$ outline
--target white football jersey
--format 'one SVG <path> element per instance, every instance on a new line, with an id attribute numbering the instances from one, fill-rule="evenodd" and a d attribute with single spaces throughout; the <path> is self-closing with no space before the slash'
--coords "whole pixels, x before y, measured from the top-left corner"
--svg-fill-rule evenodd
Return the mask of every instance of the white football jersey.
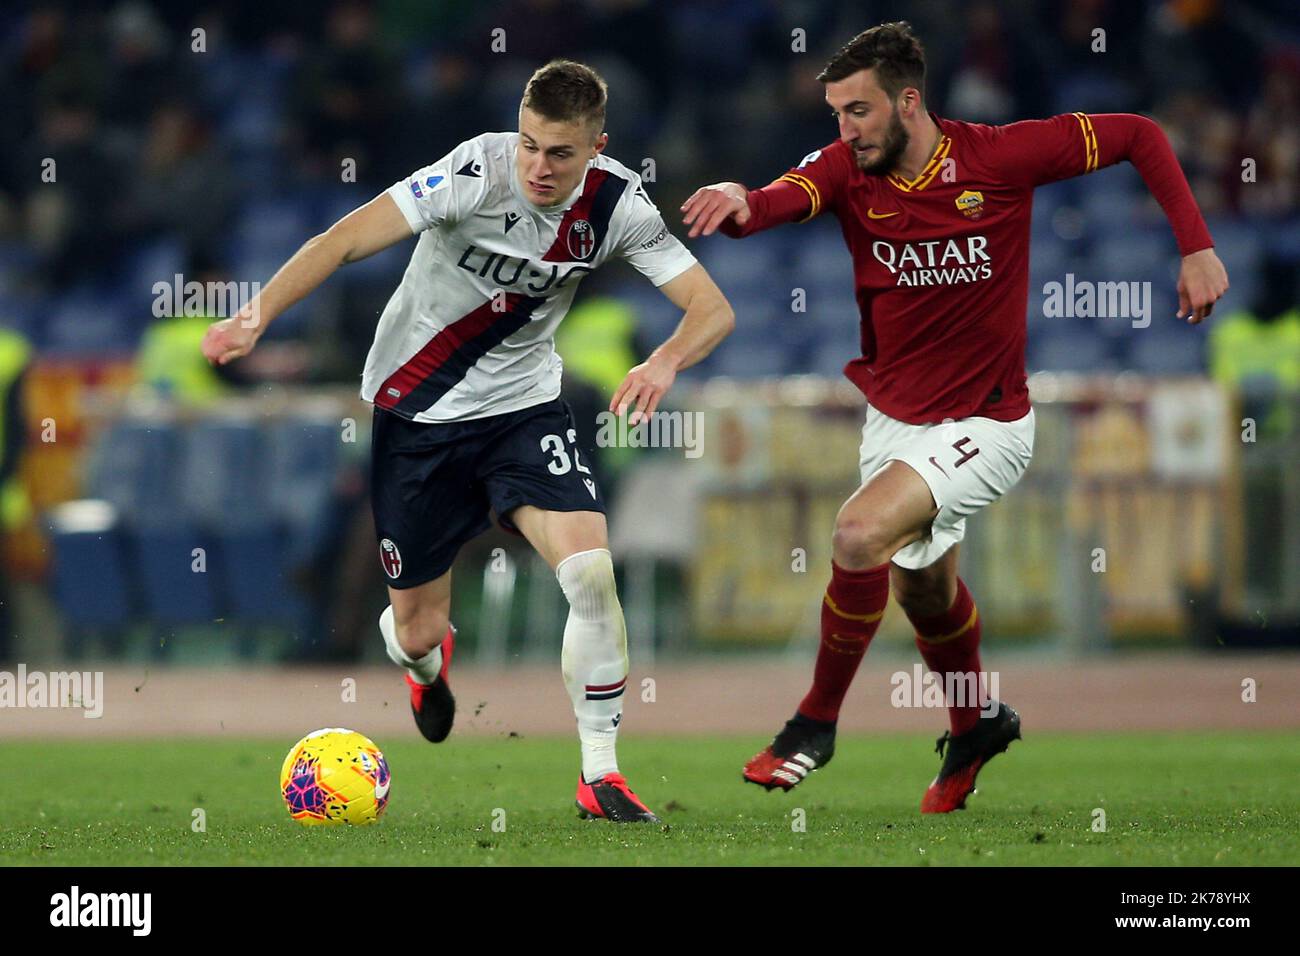
<path id="1" fill-rule="evenodd" d="M 569 309 L 581 278 L 611 257 L 622 257 L 659 287 L 695 264 L 695 258 L 668 229 L 637 174 L 601 152 L 589 163 L 583 180 L 566 200 L 552 208 L 536 206 L 525 197 L 515 178 L 516 132 L 485 133 L 457 146 L 451 153 L 388 189 L 419 239 L 402 280 L 383 311 L 363 374 L 361 397 L 406 418 L 426 422 L 449 422 L 507 413 L 549 401 L 559 396 L 562 364 L 554 346 L 554 331 Z"/>

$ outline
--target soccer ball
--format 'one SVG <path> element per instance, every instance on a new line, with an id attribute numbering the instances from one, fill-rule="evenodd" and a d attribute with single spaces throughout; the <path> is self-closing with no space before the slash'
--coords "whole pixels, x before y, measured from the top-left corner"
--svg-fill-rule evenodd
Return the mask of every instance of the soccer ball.
<path id="1" fill-rule="evenodd" d="M 360 733 L 342 728 L 325 728 L 307 735 L 290 750 L 283 764 L 280 777 L 281 793 L 292 818 L 303 825 L 372 824 L 381 817 L 388 803 L 392 778 L 386 759 L 375 743 Z"/>

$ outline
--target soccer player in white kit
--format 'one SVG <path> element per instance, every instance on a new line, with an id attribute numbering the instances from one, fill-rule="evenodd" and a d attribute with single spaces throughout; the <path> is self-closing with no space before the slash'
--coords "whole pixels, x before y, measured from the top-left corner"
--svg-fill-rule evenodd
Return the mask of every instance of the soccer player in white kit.
<path id="1" fill-rule="evenodd" d="M 609 404 L 633 425 L 655 409 L 679 370 L 702 360 L 732 329 L 735 317 L 721 292 L 687 249 L 669 232 L 636 173 L 604 155 L 605 82 L 580 63 L 557 59 L 535 72 L 524 90 L 517 132 L 486 133 L 463 143 L 309 240 L 238 315 L 212 324 L 202 346 L 209 360 L 222 365 L 251 351 L 271 320 L 308 294 L 336 270 L 416 234 L 420 237 L 403 278 L 383 312 L 364 370 L 361 396 L 374 404 L 372 498 L 379 549 L 391 603 L 378 622 L 390 659 L 406 669 L 415 723 L 428 740 L 440 743 L 450 732 L 456 706 L 447 682 L 456 631 L 450 624 L 450 571 L 459 547 L 489 527 L 489 508 L 506 528 L 521 533 L 554 570 L 571 608 L 563 637 L 562 668 L 577 720 L 583 760 L 576 801 L 582 816 L 621 822 L 658 822 L 618 770 L 615 747 L 628 668 L 625 623 L 616 590 L 601 492 L 576 443 L 572 414 L 559 397 L 562 364 L 552 341 L 584 274 L 619 256 L 652 281 L 685 314 L 674 334 L 628 374 Z"/>

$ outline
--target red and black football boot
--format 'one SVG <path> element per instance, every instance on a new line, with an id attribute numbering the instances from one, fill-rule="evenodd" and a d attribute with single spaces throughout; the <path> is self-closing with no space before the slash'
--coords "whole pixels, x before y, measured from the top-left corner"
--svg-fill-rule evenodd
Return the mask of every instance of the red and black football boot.
<path id="1" fill-rule="evenodd" d="M 977 774 L 993 757 L 1005 751 L 1013 740 L 1021 739 L 1020 718 L 1016 711 L 1004 703 L 1000 703 L 997 716 L 990 718 L 981 717 L 973 729 L 955 737 L 948 731 L 936 741 L 936 752 L 944 757 L 940 772 L 926 791 L 921 804 L 921 813 L 944 813 L 965 808 L 966 798 L 975 792 Z"/>
<path id="2" fill-rule="evenodd" d="M 432 684 L 425 685 L 417 682 L 408 673 L 405 678 L 410 690 L 411 709 L 417 726 L 424 737 L 431 742 L 438 743 L 446 739 L 452 729 L 455 713 L 455 700 L 449 687 L 448 676 L 454 649 L 455 628 L 450 626 L 442 644 L 442 663 L 438 676 Z"/>
<path id="3" fill-rule="evenodd" d="M 788 792 L 803 781 L 809 773 L 827 765 L 833 757 L 836 727 L 834 722 L 816 721 L 796 713 L 768 747 L 753 757 L 743 768 L 743 779 L 771 790 L 778 788 Z"/>
<path id="4" fill-rule="evenodd" d="M 660 819 L 647 808 L 630 788 L 625 778 L 616 772 L 606 774 L 593 783 L 587 783 L 581 773 L 576 796 L 576 803 L 580 816 L 584 819 L 605 819 L 617 823 L 661 823 Z"/>

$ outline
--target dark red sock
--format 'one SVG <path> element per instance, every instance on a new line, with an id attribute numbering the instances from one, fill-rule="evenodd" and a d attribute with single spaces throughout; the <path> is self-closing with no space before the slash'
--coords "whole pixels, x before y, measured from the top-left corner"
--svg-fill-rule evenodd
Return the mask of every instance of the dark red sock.
<path id="1" fill-rule="evenodd" d="M 823 601 L 821 613 L 821 640 L 811 689 L 798 707 L 798 712 L 811 719 L 830 722 L 837 720 L 842 702 L 885 610 L 889 592 L 889 563 L 861 571 L 845 570 L 832 562 L 832 576 Z"/>
<path id="2" fill-rule="evenodd" d="M 961 675 L 954 685 L 964 699 L 963 706 L 956 706 L 953 700 L 947 700 L 951 730 L 954 735 L 962 734 L 975 727 L 987 700 L 987 692 L 981 672 L 979 645 L 981 629 L 978 611 L 964 582 L 958 578 L 956 599 L 947 611 L 934 617 L 908 615 L 916 631 L 916 644 L 927 666 L 944 681 L 944 687 L 948 688 L 948 674 Z M 978 700 L 970 700 L 974 689 Z"/>

